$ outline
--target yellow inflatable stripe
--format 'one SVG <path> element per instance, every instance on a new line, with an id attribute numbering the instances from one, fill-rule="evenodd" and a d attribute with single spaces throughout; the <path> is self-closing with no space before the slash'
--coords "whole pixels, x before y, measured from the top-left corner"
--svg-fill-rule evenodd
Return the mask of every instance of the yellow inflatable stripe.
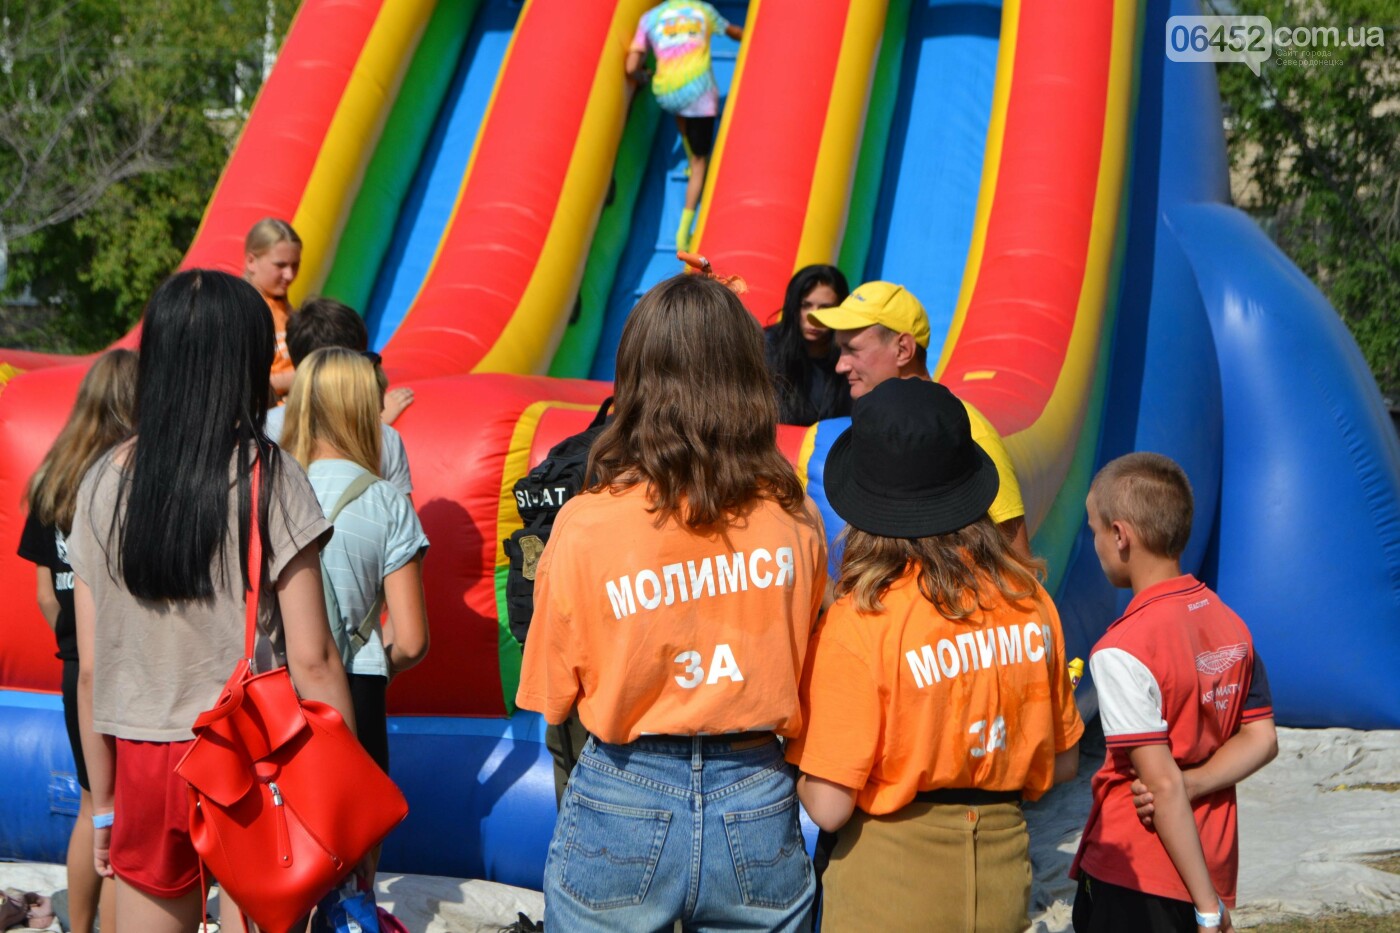
<path id="1" fill-rule="evenodd" d="M 733 76 L 714 145 L 707 169 L 705 186 L 699 207 L 690 250 L 699 253 L 706 221 L 710 192 L 713 188 L 713 182 L 718 177 L 729 129 L 730 119 L 729 114 L 733 109 L 741 88 L 749 50 L 752 44 L 749 40 L 760 11 L 762 0 L 751 0 L 748 7 L 744 31 L 744 41 L 741 41 Z"/>
<path id="2" fill-rule="evenodd" d="M 516 504 L 513 487 L 516 481 L 525 476 L 530 467 L 529 460 L 535 434 L 545 412 L 554 408 L 568 410 L 595 411 L 598 406 L 545 400 L 532 403 L 521 414 L 513 430 L 502 468 L 495 540 L 495 567 L 499 569 L 508 565 L 508 559 L 504 553 L 503 541 L 523 526 Z"/>
<path id="3" fill-rule="evenodd" d="M 307 295 L 318 293 L 326 280 L 339 239 L 405 73 L 435 5 L 434 0 L 395 0 L 383 3 L 335 112 L 292 223 L 303 239 L 301 272 L 288 294 L 293 305 L 299 304 Z"/>
<path id="4" fill-rule="evenodd" d="M 807 488 L 809 484 L 809 464 L 815 449 L 818 425 L 814 424 L 807 429 L 798 454 L 796 466 L 796 471 L 803 488 Z"/>
<path id="5" fill-rule="evenodd" d="M 998 371 L 990 370 L 967 371 L 963 376 L 963 382 L 991 380 L 996 377 Z"/>
<path id="6" fill-rule="evenodd" d="M 850 0 L 820 145 L 815 163 L 807 208 L 793 271 L 813 263 L 831 263 L 835 261 L 844 233 L 849 211 L 851 193 L 875 69 L 874 64 L 879 51 L 888 4 L 886 0 Z"/>
<path id="7" fill-rule="evenodd" d="M 1018 35 L 1020 0 L 1004 0 L 1002 11 L 1002 25 L 993 98 L 988 127 L 981 184 L 970 246 L 957 304 L 933 378 L 939 382 L 957 343 L 972 297 L 975 292 L 983 256 L 989 221 L 995 199 L 1009 104 L 1014 76 L 1014 66 Z"/>
<path id="8" fill-rule="evenodd" d="M 627 114 L 623 58 L 641 17 L 655 0 L 624 0 L 615 7 L 606 47 L 617 49 L 617 56 L 601 54 L 564 181 L 538 260 L 517 307 L 492 346 L 473 367 L 473 372 L 546 373 L 566 326 L 569 309 L 578 292 L 588 252 L 605 197 Z"/>
<path id="9" fill-rule="evenodd" d="M 1063 367 L 1040 418 L 1028 428 L 1005 438 L 1006 445 L 1018 467 L 1032 452 L 1041 451 L 1053 458 L 1053 464 L 1042 463 L 1027 472 L 1032 489 L 1023 481 L 1023 497 L 1028 505 L 1027 528 L 1033 533 L 1050 508 L 1072 460 L 1092 386 L 1110 288 L 1116 285 L 1112 275 L 1121 207 L 1127 176 L 1135 87 L 1134 76 L 1138 6 L 1132 3 L 1115 4 L 1102 148 L 1083 283 Z"/>

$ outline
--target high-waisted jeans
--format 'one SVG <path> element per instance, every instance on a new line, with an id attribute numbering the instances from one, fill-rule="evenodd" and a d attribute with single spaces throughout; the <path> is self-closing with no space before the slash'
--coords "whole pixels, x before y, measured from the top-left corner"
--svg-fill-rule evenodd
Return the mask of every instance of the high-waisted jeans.
<path id="1" fill-rule="evenodd" d="M 566 790 L 549 850 L 545 874 L 546 922 L 550 930 L 669 931 L 678 919 L 686 931 L 723 930 L 810 931 L 816 882 L 799 827 L 794 770 L 784 762 L 778 742 L 738 749 L 713 737 L 706 739 L 644 738 L 629 745 L 609 745 L 590 738 Z"/>

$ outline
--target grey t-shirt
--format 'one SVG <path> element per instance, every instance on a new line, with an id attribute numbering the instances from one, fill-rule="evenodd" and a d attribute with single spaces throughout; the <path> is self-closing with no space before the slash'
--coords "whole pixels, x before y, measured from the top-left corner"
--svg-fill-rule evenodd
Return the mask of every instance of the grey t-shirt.
<path id="1" fill-rule="evenodd" d="M 405 447 L 401 436 L 397 430 L 391 426 L 381 423 L 381 453 L 380 474 L 383 479 L 391 483 L 406 496 L 411 495 L 413 490 L 410 469 Z M 268 410 L 265 427 L 267 437 L 280 444 L 285 422 L 286 407 L 276 407 Z"/>
<path id="2" fill-rule="evenodd" d="M 230 521 L 224 549 L 222 575 L 218 566 L 212 567 L 214 583 L 222 589 L 213 599 L 175 602 L 142 600 L 129 593 L 116 567 L 117 540 L 110 537 L 122 470 L 108 453 L 89 470 L 80 486 L 68 551 L 75 574 L 90 588 L 96 606 L 93 718 L 95 731 L 128 740 L 168 742 L 191 739 L 194 720 L 217 701 L 220 691 L 244 653 L 245 612 L 236 521 Z M 274 593 L 275 581 L 293 556 L 331 531 L 303 469 L 281 450 L 267 521 L 269 566 L 259 610 L 259 631 L 277 652 L 282 644 L 282 623 Z M 230 487 L 230 516 L 236 516 L 236 487 Z"/>
<path id="3" fill-rule="evenodd" d="M 379 620 L 375 621 L 367 643 L 356 652 L 350 651 L 350 634 L 361 624 L 383 590 L 383 580 L 427 549 L 428 540 L 410 501 L 387 481 L 379 480 L 344 508 L 335 521 L 336 533 L 321 553 L 322 570 L 334 588 L 340 616 L 330 620 L 347 672 L 388 677 L 389 671 Z M 329 514 L 350 484 L 367 471 L 349 460 L 333 459 L 312 461 L 307 474 L 324 510 Z"/>

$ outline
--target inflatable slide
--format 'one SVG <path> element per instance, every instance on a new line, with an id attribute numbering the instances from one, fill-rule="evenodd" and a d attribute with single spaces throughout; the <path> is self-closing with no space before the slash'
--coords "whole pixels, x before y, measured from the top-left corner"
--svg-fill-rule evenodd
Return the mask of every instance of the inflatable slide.
<path id="1" fill-rule="evenodd" d="M 1022 0 L 755 0 L 718 6 L 745 30 L 741 44 L 715 42 L 725 104 L 697 231 L 698 248 L 722 271 L 744 274 L 754 317 L 771 321 L 790 273 L 809 262 L 838 262 L 853 282 L 879 277 L 903 282 L 924 300 L 941 346 L 936 376 L 983 411 L 1003 433 L 1023 486 L 1035 551 L 1045 558 L 1073 654 L 1084 655 L 1125 601 L 1103 581 L 1084 527 L 1084 496 L 1096 466 L 1129 449 L 1158 449 L 1185 464 L 1197 493 L 1197 525 L 1185 560 L 1249 621 L 1268 668 L 1281 723 L 1367 728 L 1400 726 L 1400 695 L 1390 686 L 1386 662 L 1400 662 L 1400 448 L 1358 351 L 1323 298 L 1229 201 L 1219 101 L 1211 66 L 1165 62 L 1161 37 L 1168 15 L 1196 12 L 1191 0 L 1092 1 L 1064 10 Z M 621 63 L 646 0 L 338 0 L 305 0 L 219 184 L 184 265 L 240 270 L 242 234 L 263 215 L 288 217 L 307 243 L 293 298 L 329 293 L 364 311 L 393 382 L 412 385 L 418 399 L 398 422 L 413 464 L 415 502 L 432 545 L 424 568 L 434 647 L 390 692 L 393 769 L 413 812 L 385 846 L 384 868 L 538 886 L 555 808 L 538 717 L 513 711 L 521 651 L 503 622 L 504 538 L 519 524 L 510 487 L 558 440 L 584 427 L 608 389 L 618 334 L 638 293 L 681 268 L 669 258 L 685 180 L 675 126 L 625 83 Z M 14 598 L 0 649 L 0 714 L 12 773 L 0 800 L 0 856 L 61 861 L 77 797 L 56 695 L 59 667 L 31 594 L 33 569 L 13 556 L 0 559 L 0 579 Z M 22 488 L 64 419 L 86 362 L 0 350 L 0 359 L 22 370 L 0 393 L 0 524 L 18 541 Z M 779 430 L 779 441 L 821 506 L 824 457 L 845 422 Z"/>

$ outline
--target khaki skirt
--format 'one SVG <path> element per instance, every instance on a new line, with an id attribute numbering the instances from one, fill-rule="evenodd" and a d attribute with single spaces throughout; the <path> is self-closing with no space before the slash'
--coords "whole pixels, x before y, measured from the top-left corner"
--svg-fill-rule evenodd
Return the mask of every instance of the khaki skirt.
<path id="1" fill-rule="evenodd" d="M 982 806 L 914 802 L 894 814 L 873 817 L 858 810 L 841 830 L 823 879 L 822 930 L 826 933 L 881 931 L 945 931 L 955 933 L 1020 933 L 1027 928 L 1032 873 L 1025 820 L 1018 804 L 999 803 Z"/>

